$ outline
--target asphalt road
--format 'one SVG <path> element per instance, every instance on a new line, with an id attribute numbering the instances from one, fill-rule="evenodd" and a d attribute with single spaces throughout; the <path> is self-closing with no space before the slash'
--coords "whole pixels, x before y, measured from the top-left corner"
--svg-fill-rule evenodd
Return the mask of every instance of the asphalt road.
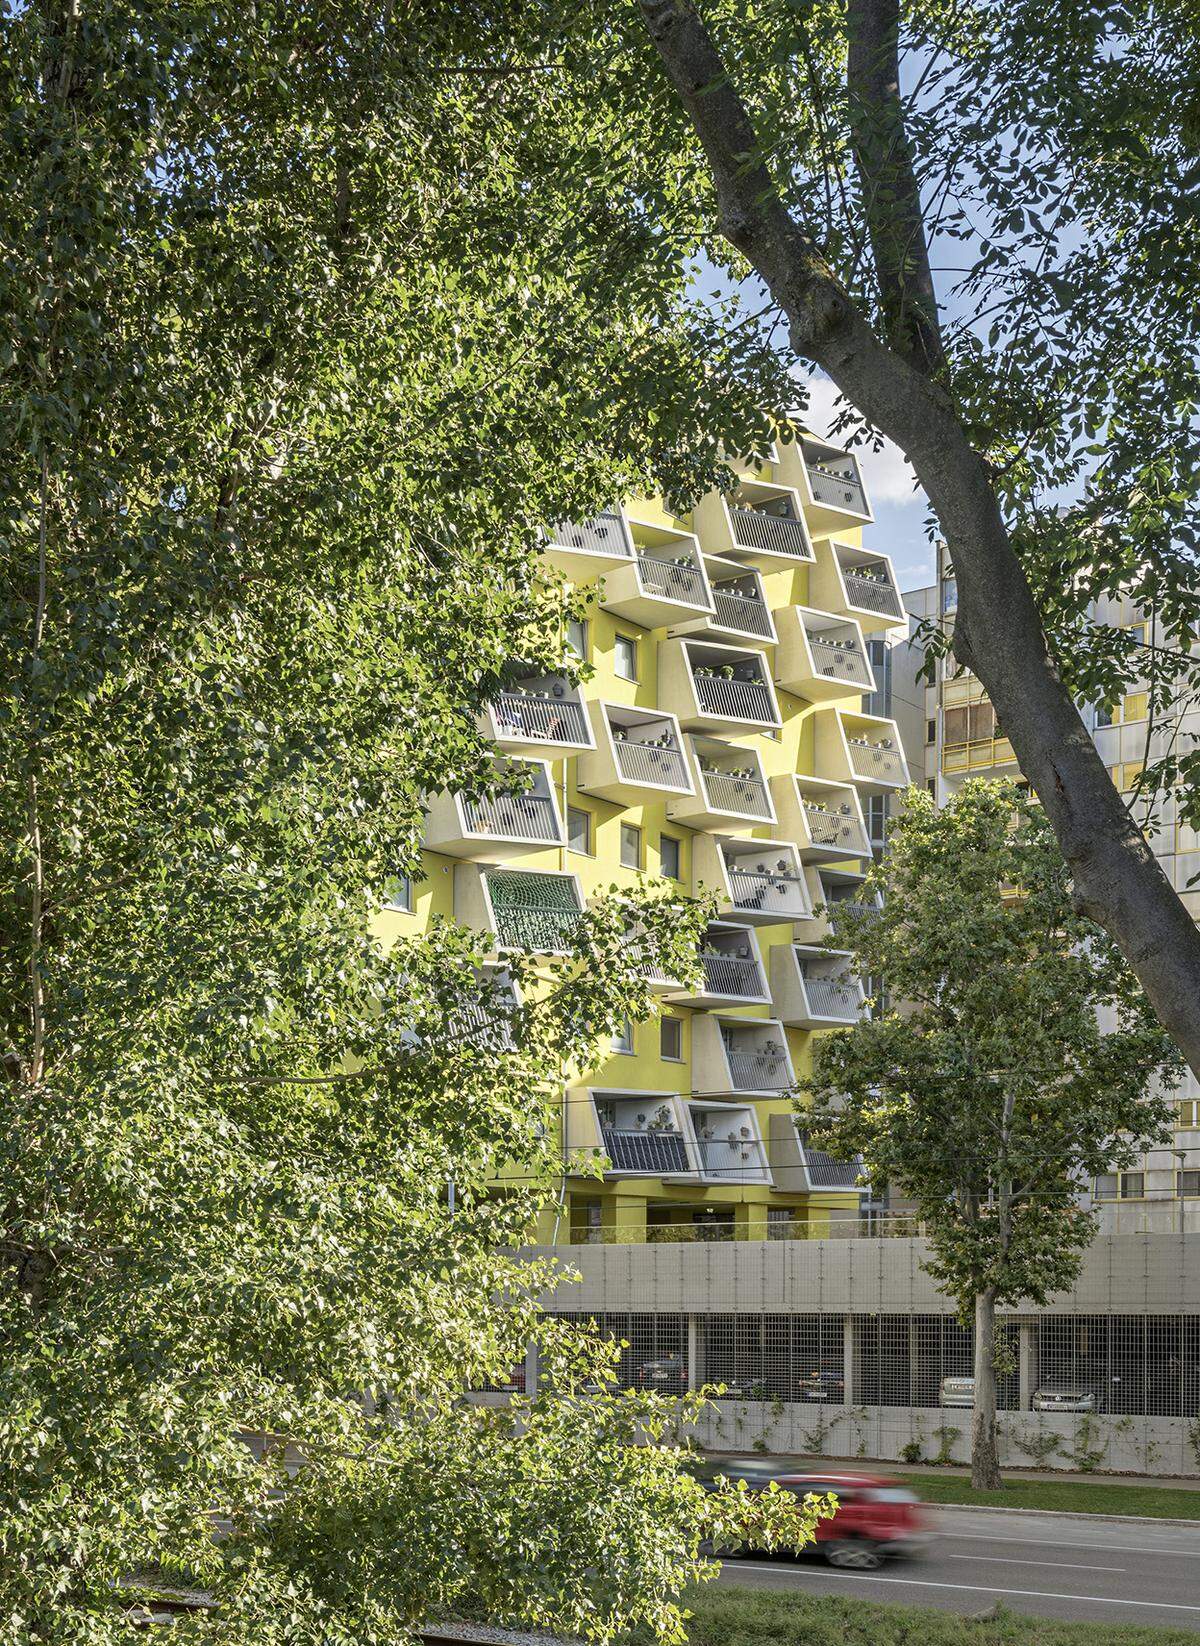
<path id="1" fill-rule="evenodd" d="M 837 1572 L 812 1553 L 798 1558 L 754 1555 L 725 1562 L 720 1580 L 744 1585 L 846 1595 L 871 1600 L 933 1607 L 970 1615 L 986 1611 L 998 1601 L 1011 1612 L 1062 1619 L 1101 1621 L 1116 1625 L 1168 1625 L 1200 1632 L 1200 1528 L 1131 1520 L 1117 1521 L 926 1506 L 936 1536 L 928 1553 L 915 1559 L 893 1561 L 872 1573 Z"/>

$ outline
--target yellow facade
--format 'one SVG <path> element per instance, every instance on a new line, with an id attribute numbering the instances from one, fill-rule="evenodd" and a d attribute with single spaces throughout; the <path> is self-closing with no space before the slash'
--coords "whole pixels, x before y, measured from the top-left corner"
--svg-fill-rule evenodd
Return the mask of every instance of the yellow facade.
<path id="1" fill-rule="evenodd" d="M 631 1026 L 630 1044 L 606 1057 L 587 1082 L 564 1091 L 563 1159 L 581 1149 L 610 1162 L 603 1180 L 567 1174 L 561 1204 L 538 1235 L 556 1242 L 817 1235 L 859 1204 L 852 1170 L 810 1156 L 796 1132 L 786 1086 L 808 1069 L 812 1035 L 856 1016 L 862 989 L 820 946 L 827 898 L 853 895 L 869 850 L 862 813 L 863 797 L 901 788 L 908 779 L 894 723 L 863 713 L 872 681 L 863 636 L 902 620 L 891 562 L 860 545 L 869 512 L 854 459 L 812 441 L 780 445 L 770 462 L 742 470 L 734 497 L 708 496 L 687 519 L 672 519 L 657 500 L 630 499 L 618 514 L 547 530 L 547 560 L 591 593 L 585 644 L 589 677 L 581 688 L 548 676 L 523 681 L 490 711 L 499 753 L 540 761 L 528 799 L 474 810 L 452 795 L 431 800 L 421 880 L 412 887 L 412 911 L 388 911 L 383 936 L 413 933 L 441 914 L 494 933 L 498 961 L 517 936 L 535 953 L 557 912 L 514 925 L 526 896 L 556 904 L 675 870 L 683 891 L 716 890 L 723 906 L 708 939 L 704 991 L 690 995 L 665 981 L 657 991 L 663 1017 Z"/>

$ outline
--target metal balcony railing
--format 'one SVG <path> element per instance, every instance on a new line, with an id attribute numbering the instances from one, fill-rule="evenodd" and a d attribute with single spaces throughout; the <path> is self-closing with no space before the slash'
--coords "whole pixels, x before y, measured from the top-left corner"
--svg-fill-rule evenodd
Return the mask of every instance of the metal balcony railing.
<path id="1" fill-rule="evenodd" d="M 509 1052 L 515 1049 L 515 1039 L 509 1015 L 512 1009 L 511 999 L 503 999 L 496 995 L 490 995 L 484 999 L 477 998 L 464 1001 L 457 1014 L 455 1024 L 459 1038 L 481 1050 Z"/>
<path id="2" fill-rule="evenodd" d="M 702 771 L 701 776 L 708 804 L 712 810 L 760 816 L 769 821 L 770 813 L 765 784 L 756 777 L 741 777 L 719 771 Z"/>
<path id="3" fill-rule="evenodd" d="M 857 1020 L 861 999 L 858 988 L 849 982 L 827 977 L 805 975 L 804 986 L 809 1005 L 814 1015 L 851 1022 Z"/>
<path id="4" fill-rule="evenodd" d="M 756 959 L 715 953 L 701 955 L 707 993 L 750 998 L 763 996 L 764 992 L 760 969 Z"/>
<path id="5" fill-rule="evenodd" d="M 671 1133 L 601 1128 L 601 1141 L 603 1149 L 615 1170 L 635 1172 L 677 1173 L 690 1171 L 686 1142 L 679 1134 Z"/>
<path id="6" fill-rule="evenodd" d="M 800 521 L 755 509 L 735 506 L 729 509 L 734 541 L 738 546 L 788 555 L 808 560 L 812 558 L 804 527 Z"/>
<path id="7" fill-rule="evenodd" d="M 866 513 L 865 495 L 860 481 L 852 468 L 846 471 L 833 470 L 811 462 L 806 464 L 810 486 L 814 500 L 827 506 L 852 510 L 859 513 Z"/>
<path id="8" fill-rule="evenodd" d="M 555 844 L 561 843 L 560 830 L 553 802 L 544 796 L 517 795 L 513 796 L 498 796 L 476 802 L 464 802 L 464 813 L 468 830 L 473 834 L 490 835 L 508 839 L 530 839 Z"/>
<path id="9" fill-rule="evenodd" d="M 747 721 L 759 724 L 774 724 L 774 716 L 769 694 L 761 682 L 727 678 L 695 672 L 693 676 L 698 701 L 703 712 L 720 717 Z"/>
<path id="10" fill-rule="evenodd" d="M 548 534 L 551 542 L 563 548 L 576 548 L 616 558 L 629 558 L 629 549 L 623 522 L 620 516 L 612 512 L 603 512 L 588 523 L 558 522 L 551 526 Z"/>
<path id="11" fill-rule="evenodd" d="M 704 1176 L 729 1181 L 755 1179 L 764 1175 L 764 1164 L 761 1147 L 755 1139 L 712 1138 L 699 1140 L 697 1146 L 701 1170 Z"/>
<path id="12" fill-rule="evenodd" d="M 898 595 L 890 580 L 885 576 L 870 576 L 843 567 L 843 577 L 849 599 L 854 606 L 880 614 L 899 618 L 903 617 L 903 609 Z"/>
<path id="13" fill-rule="evenodd" d="M 722 626 L 769 639 L 772 633 L 769 613 L 765 604 L 757 595 L 748 595 L 714 585 L 712 593 L 716 620 Z"/>
<path id="14" fill-rule="evenodd" d="M 539 953 L 560 952 L 570 948 L 583 915 L 573 881 L 549 876 L 498 871 L 486 876 L 499 945 Z"/>
<path id="15" fill-rule="evenodd" d="M 668 561 L 640 552 L 638 558 L 640 584 L 643 591 L 667 599 L 702 606 L 708 605 L 704 579 L 696 566 Z"/>
<path id="16" fill-rule="evenodd" d="M 815 845 L 867 849 L 867 843 L 854 816 L 837 813 L 815 804 L 805 802 L 804 809 L 809 833 Z"/>
<path id="17" fill-rule="evenodd" d="M 802 878 L 796 875 L 730 867 L 728 874 L 731 894 L 735 908 L 740 910 L 778 912 L 784 917 L 790 912 L 801 915 L 805 913 L 807 906 Z"/>
<path id="18" fill-rule="evenodd" d="M 849 746 L 852 768 L 855 774 L 860 777 L 888 782 L 902 783 L 905 777 L 904 764 L 899 751 L 868 741 L 864 742 L 850 739 Z"/>
<path id="19" fill-rule="evenodd" d="M 785 1089 L 790 1085 L 786 1055 L 781 1051 L 738 1051 L 726 1047 L 726 1054 L 734 1090 L 747 1091 L 766 1089 Z"/>
<path id="20" fill-rule="evenodd" d="M 811 1145 L 806 1135 L 799 1132 L 799 1140 L 805 1155 L 810 1181 L 814 1188 L 855 1188 L 862 1171 L 861 1159 L 852 1161 L 841 1160 Z"/>
<path id="21" fill-rule="evenodd" d="M 809 641 L 816 667 L 821 673 L 866 686 L 871 684 L 866 664 L 856 648 L 850 649 L 832 643 L 809 631 Z"/>
<path id="22" fill-rule="evenodd" d="M 578 702 L 540 698 L 519 691 L 506 691 L 499 694 L 491 707 L 499 739 L 519 737 L 532 741 L 579 743 L 590 743 L 586 714 Z"/>
<path id="23" fill-rule="evenodd" d="M 687 765 L 681 749 L 668 746 L 659 746 L 629 739 L 614 742 L 619 774 L 623 780 L 635 784 L 662 785 L 680 788 L 688 788 Z"/>
<path id="24" fill-rule="evenodd" d="M 855 916 L 872 916 L 880 913 L 880 907 L 878 903 L 871 901 L 861 901 L 852 899 L 838 898 L 827 901 L 827 912 L 842 911 Z"/>

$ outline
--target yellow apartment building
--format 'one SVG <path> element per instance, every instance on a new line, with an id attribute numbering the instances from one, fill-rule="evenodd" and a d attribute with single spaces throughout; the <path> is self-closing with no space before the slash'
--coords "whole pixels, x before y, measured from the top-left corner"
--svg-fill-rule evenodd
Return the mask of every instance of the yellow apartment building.
<path id="1" fill-rule="evenodd" d="M 581 687 L 564 675 L 520 675 L 519 666 L 484 718 L 498 758 L 527 768 L 527 789 L 475 803 L 453 793 L 429 797 L 422 872 L 384 916 L 383 937 L 413 934 L 441 914 L 491 936 L 491 960 L 500 978 L 507 955 L 560 953 L 586 901 L 608 887 L 660 875 L 679 882 L 682 893 L 714 892 L 719 907 L 701 945 L 702 983 L 655 978 L 660 1016 L 625 1028 L 585 1084 L 563 1086 L 563 1195 L 537 1234 L 546 1243 L 821 1236 L 834 1218 L 858 1215 L 857 1167 L 809 1147 L 788 1095 L 809 1064 L 813 1036 L 856 1020 L 866 997 L 845 956 L 823 948 L 828 903 L 857 898 L 871 848 L 864 805 L 907 786 L 908 773 L 897 725 L 863 707 L 875 687 L 867 640 L 906 619 L 890 559 L 861 543 L 870 511 L 856 457 L 806 435 L 773 448 L 762 464 L 736 464 L 736 490 L 706 496 L 686 518 L 672 517 L 657 499 L 633 499 L 594 520 L 547 528 L 546 561 L 589 595 L 587 617 L 567 637 L 591 672 Z M 602 1180 L 570 1171 L 581 1153 L 604 1163 Z"/>

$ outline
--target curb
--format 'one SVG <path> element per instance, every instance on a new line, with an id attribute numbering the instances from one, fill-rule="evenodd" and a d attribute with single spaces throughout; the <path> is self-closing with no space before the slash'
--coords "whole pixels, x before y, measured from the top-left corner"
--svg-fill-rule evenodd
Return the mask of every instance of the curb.
<path id="1" fill-rule="evenodd" d="M 1096 1512 L 1026 1508 L 1004 1505 L 957 1504 L 946 1502 L 930 1502 L 922 1500 L 922 1508 L 928 1511 L 963 1510 L 987 1514 L 1044 1516 L 1083 1522 L 1133 1523 L 1145 1526 L 1166 1526 L 1192 1528 L 1200 1533 L 1200 1518 L 1179 1518 L 1101 1513 Z"/>

